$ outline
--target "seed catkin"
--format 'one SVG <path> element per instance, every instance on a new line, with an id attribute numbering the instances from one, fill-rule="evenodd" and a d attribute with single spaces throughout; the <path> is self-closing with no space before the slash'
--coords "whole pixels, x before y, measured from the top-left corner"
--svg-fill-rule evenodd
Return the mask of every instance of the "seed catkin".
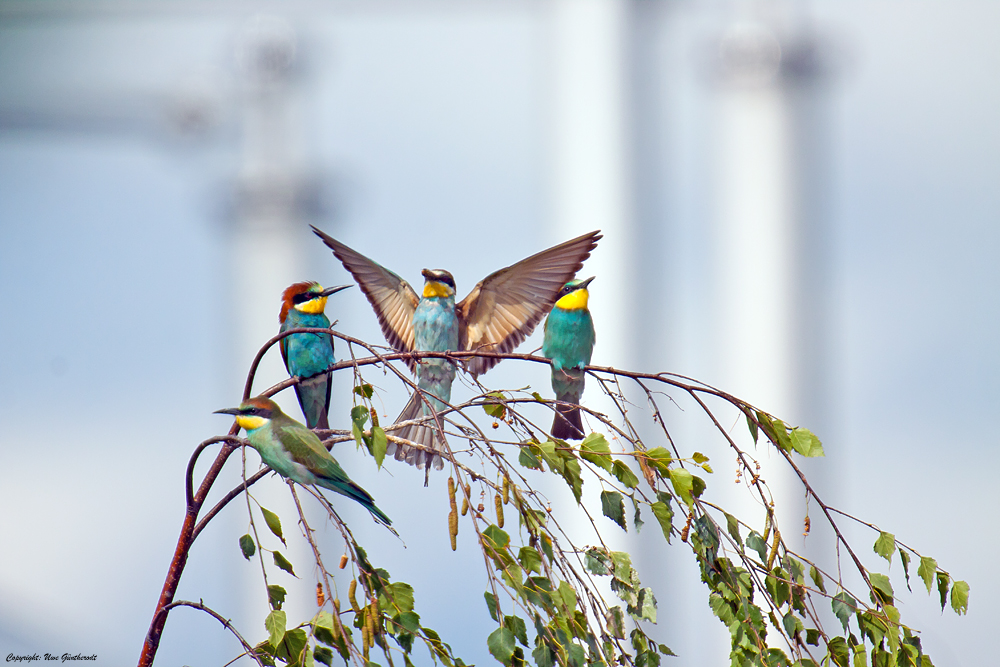
<path id="1" fill-rule="evenodd" d="M 352 610 L 356 613 L 360 613 L 361 609 L 356 599 L 357 581 L 356 579 L 352 579 L 351 583 L 349 585 L 348 595 Z"/>
<path id="2" fill-rule="evenodd" d="M 457 510 L 453 509 L 449 513 L 448 518 L 450 542 L 452 551 L 457 551 L 458 518 Z"/>
<path id="3" fill-rule="evenodd" d="M 497 519 L 497 525 L 500 529 L 504 527 L 503 501 L 500 494 L 495 494 L 495 504 Z"/>

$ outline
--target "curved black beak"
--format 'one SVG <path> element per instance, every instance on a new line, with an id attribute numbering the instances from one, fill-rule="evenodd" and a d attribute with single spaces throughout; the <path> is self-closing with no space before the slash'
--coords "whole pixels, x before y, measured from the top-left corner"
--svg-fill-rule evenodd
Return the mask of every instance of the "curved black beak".
<path id="1" fill-rule="evenodd" d="M 588 287 L 591 282 L 597 277 L 593 276 L 583 281 L 578 287 L 579 288 L 584 288 Z"/>
<path id="2" fill-rule="evenodd" d="M 242 414 L 241 408 L 227 408 L 214 411 L 213 414 L 219 414 L 234 415 L 234 416 Z"/>
<path id="3" fill-rule="evenodd" d="M 346 284 L 348 285 L 343 285 L 326 289 L 321 292 L 318 296 L 326 297 L 353 286 L 353 284 Z"/>

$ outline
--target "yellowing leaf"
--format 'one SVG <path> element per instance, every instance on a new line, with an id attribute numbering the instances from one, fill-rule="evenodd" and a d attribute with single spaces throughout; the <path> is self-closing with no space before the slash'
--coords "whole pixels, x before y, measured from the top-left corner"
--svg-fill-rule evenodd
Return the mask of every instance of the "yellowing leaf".
<path id="1" fill-rule="evenodd" d="M 280 519 L 276 514 L 261 506 L 260 508 L 265 520 L 266 524 L 272 533 L 280 539 L 284 545 L 285 541 L 283 537 Z"/>

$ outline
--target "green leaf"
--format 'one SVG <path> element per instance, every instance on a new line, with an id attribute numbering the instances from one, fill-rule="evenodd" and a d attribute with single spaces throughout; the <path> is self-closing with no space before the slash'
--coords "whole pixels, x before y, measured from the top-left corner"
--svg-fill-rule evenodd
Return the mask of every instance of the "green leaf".
<path id="1" fill-rule="evenodd" d="M 545 642 L 537 642 L 535 649 L 531 653 L 537 667 L 555 667 L 556 663 L 556 656 L 553 650 Z"/>
<path id="2" fill-rule="evenodd" d="M 519 464 L 526 468 L 538 470 L 544 470 L 544 467 L 535 452 L 533 452 L 531 446 L 520 446 L 520 451 L 518 459 Z"/>
<path id="3" fill-rule="evenodd" d="M 845 591 L 843 591 L 834 596 L 832 603 L 832 608 L 833 612 L 841 622 L 843 627 L 846 632 L 849 619 L 857 609 L 857 602 L 852 596 Z"/>
<path id="4" fill-rule="evenodd" d="M 646 452 L 645 455 L 650 466 L 654 467 L 659 471 L 661 475 L 666 476 L 669 474 L 669 465 L 673 460 L 669 451 L 663 447 L 656 447 Z"/>
<path id="5" fill-rule="evenodd" d="M 637 616 L 641 619 L 647 620 L 655 624 L 657 616 L 657 605 L 652 588 L 647 587 L 640 590 L 639 597 L 639 604 L 637 605 L 639 612 Z"/>
<path id="6" fill-rule="evenodd" d="M 635 527 L 637 533 L 641 531 L 641 529 L 645 522 L 641 520 L 640 504 L 639 503 L 634 496 L 630 497 L 632 502 L 634 510 L 633 523 Z"/>
<path id="7" fill-rule="evenodd" d="M 620 606 L 616 606 L 608 609 L 606 617 L 607 627 L 612 636 L 617 638 L 624 639 L 625 637 L 624 614 Z"/>
<path id="8" fill-rule="evenodd" d="M 651 509 L 660 526 L 663 533 L 669 544 L 672 525 L 673 510 L 667 504 L 661 501 L 657 501 L 651 505 Z"/>
<path id="9" fill-rule="evenodd" d="M 600 494 L 603 514 L 618 524 L 621 528 L 627 532 L 627 523 L 625 518 L 624 509 L 623 497 L 620 493 L 613 491 L 602 491 Z"/>
<path id="10" fill-rule="evenodd" d="M 715 615 L 727 626 L 731 625 L 735 619 L 732 607 L 719 593 L 712 592 L 709 598 L 709 605 Z"/>
<path id="11" fill-rule="evenodd" d="M 245 558 L 248 560 L 256 553 L 256 547 L 253 540 L 249 534 L 246 534 L 239 539 L 240 548 Z"/>
<path id="12" fill-rule="evenodd" d="M 363 447 L 367 448 L 367 444 L 364 438 L 363 429 L 356 424 L 358 423 L 352 422 L 352 434 L 358 448 L 362 448 Z"/>
<path id="13" fill-rule="evenodd" d="M 752 418 L 748 410 L 745 415 L 748 427 L 753 439 L 753 442 L 756 444 L 758 440 L 758 427 L 756 422 Z"/>
<path id="14" fill-rule="evenodd" d="M 261 506 L 260 508 L 265 520 L 265 522 L 270 531 L 281 540 L 282 544 L 286 544 L 283 537 L 281 523 L 279 518 L 276 514 Z"/>
<path id="15" fill-rule="evenodd" d="M 808 457 L 821 457 L 826 456 L 819 438 L 806 428 L 798 427 L 791 431 L 790 436 L 790 442 L 793 449 L 803 456 Z"/>
<path id="16" fill-rule="evenodd" d="M 577 600 L 576 593 L 572 586 L 565 581 L 560 581 L 557 590 L 558 594 L 569 611 L 571 612 L 576 609 Z"/>
<path id="17" fill-rule="evenodd" d="M 769 415 L 758 410 L 756 414 L 761 425 L 769 439 L 781 449 L 785 451 L 791 451 L 792 447 L 792 443 L 788 433 L 787 426 L 779 419 L 773 418 Z"/>
<path id="18" fill-rule="evenodd" d="M 710 460 L 707 456 L 700 452 L 695 452 L 692 457 L 694 462 L 699 465 L 706 463 Z"/>
<path id="19" fill-rule="evenodd" d="M 787 581 L 787 574 L 780 568 L 774 568 L 773 574 L 769 574 L 765 580 L 765 586 L 767 591 L 777 607 L 780 607 L 791 599 L 791 590 Z"/>
<path id="20" fill-rule="evenodd" d="M 368 420 L 369 416 L 369 411 L 367 407 L 363 406 L 354 406 L 350 412 L 351 418 L 353 423 L 363 430 L 364 426 Z"/>
<path id="21" fill-rule="evenodd" d="M 580 446 L 580 454 L 583 459 L 603 469 L 610 473 L 612 469 L 611 449 L 604 435 L 597 433 L 591 433 L 584 438 Z"/>
<path id="22" fill-rule="evenodd" d="M 550 440 L 537 445 L 539 451 L 542 458 L 549 466 L 552 471 L 563 475 L 565 464 L 565 459 L 558 454 L 556 448 L 556 443 Z"/>
<path id="23" fill-rule="evenodd" d="M 822 575 L 819 571 L 815 566 L 810 566 L 810 576 L 814 584 L 822 593 L 826 593 L 824 582 Z"/>
<path id="24" fill-rule="evenodd" d="M 946 604 L 949 586 L 951 579 L 949 575 L 942 571 L 938 571 L 936 574 L 937 580 L 937 584 L 942 611 L 944 609 Z"/>
<path id="25" fill-rule="evenodd" d="M 912 592 L 912 588 L 910 588 L 909 573 L 910 556 L 903 548 L 899 548 L 899 555 L 902 565 L 904 572 L 906 584 L 909 591 Z"/>
<path id="26" fill-rule="evenodd" d="M 297 577 L 294 572 L 292 564 L 278 551 L 273 551 L 272 554 L 274 563 L 276 566 L 292 575 Z"/>
<path id="27" fill-rule="evenodd" d="M 488 636 L 488 648 L 490 652 L 497 660 L 506 665 L 510 665 L 514 653 L 515 643 L 515 638 L 513 633 L 505 627 L 500 627 Z"/>
<path id="28" fill-rule="evenodd" d="M 565 462 L 563 475 L 572 491 L 577 503 L 580 504 L 582 493 L 582 487 L 583 481 L 581 475 L 581 467 L 579 461 L 574 458 Z"/>
<path id="29" fill-rule="evenodd" d="M 929 594 L 931 592 L 932 584 L 937 567 L 937 564 L 935 559 L 928 557 L 921 557 L 917 573 L 924 582 Z"/>
<path id="30" fill-rule="evenodd" d="M 506 407 L 503 401 L 504 397 L 502 393 L 498 392 L 493 392 L 488 394 L 483 405 L 484 410 L 486 414 L 496 419 L 504 419 L 506 412 Z"/>
<path id="31" fill-rule="evenodd" d="M 373 426 L 371 430 L 372 436 L 372 454 L 378 467 L 381 467 L 386 453 L 388 443 L 386 435 L 383 429 L 378 426 Z"/>
<path id="32" fill-rule="evenodd" d="M 379 593 L 380 605 L 383 611 L 387 611 L 391 614 L 410 612 L 414 609 L 414 593 L 413 588 L 410 584 L 403 582 L 393 582 L 383 586 Z"/>
<path id="33" fill-rule="evenodd" d="M 850 658 L 850 651 L 846 641 L 843 637 L 838 636 L 830 639 L 827 646 L 832 662 L 839 667 L 848 667 L 848 662 Z"/>
<path id="34" fill-rule="evenodd" d="M 308 641 L 308 637 L 305 631 L 300 628 L 296 628 L 287 631 L 281 644 L 277 649 L 275 656 L 289 663 L 289 667 L 299 664 L 299 659 L 302 655 Z"/>
<path id="35" fill-rule="evenodd" d="M 518 553 L 518 560 L 525 571 L 530 572 L 542 573 L 541 562 L 541 556 L 537 550 L 529 546 L 522 546 Z"/>
<path id="36" fill-rule="evenodd" d="M 528 647 L 528 643 L 526 631 L 526 626 L 524 620 L 514 615 L 504 616 L 504 627 L 508 628 L 513 633 L 515 637 L 523 646 Z"/>
<path id="37" fill-rule="evenodd" d="M 813 646 L 819 646 L 820 633 L 818 629 L 812 628 L 806 629 L 806 643 Z"/>
<path id="38" fill-rule="evenodd" d="M 281 609 L 286 597 L 287 592 L 284 588 L 278 585 L 268 585 L 267 588 L 269 599 L 269 603 L 272 608 L 276 610 Z"/>
<path id="39" fill-rule="evenodd" d="M 612 465 L 612 473 L 618 480 L 622 484 L 629 489 L 633 489 L 637 487 L 639 483 L 638 479 L 631 470 L 627 464 L 620 460 L 615 460 Z"/>
<path id="40" fill-rule="evenodd" d="M 332 651 L 328 648 L 322 646 L 316 645 L 313 652 L 314 661 L 320 662 L 330 667 L 332 667 L 333 657 Z"/>
<path id="41" fill-rule="evenodd" d="M 888 532 L 882 531 L 876 541 L 873 547 L 875 553 L 886 559 L 891 565 L 891 556 L 895 553 L 896 545 L 894 535 Z"/>
<path id="42" fill-rule="evenodd" d="M 495 622 L 499 622 L 499 617 L 496 599 L 492 592 L 484 592 L 484 597 L 491 617 Z"/>
<path id="43" fill-rule="evenodd" d="M 966 614 L 968 610 L 969 585 L 964 581 L 955 581 L 951 589 L 951 605 L 954 611 L 960 615 Z"/>
<path id="44" fill-rule="evenodd" d="M 354 387 L 353 391 L 354 393 L 367 399 L 370 399 L 373 395 L 373 388 L 371 384 L 363 383 L 359 385 Z"/>
<path id="45" fill-rule="evenodd" d="M 739 530 L 739 524 L 737 519 L 733 515 L 724 512 L 727 523 L 727 531 L 737 544 L 741 543 L 742 541 Z"/>
<path id="46" fill-rule="evenodd" d="M 804 627 L 801 620 L 796 616 L 794 612 L 788 611 L 782 619 L 782 625 L 785 632 L 789 637 L 793 637 L 797 634 L 803 631 Z"/>
<path id="47" fill-rule="evenodd" d="M 486 546 L 491 546 L 496 550 L 500 550 L 504 549 L 509 545 L 510 539 L 509 535 L 497 526 L 492 524 L 483 531 L 483 537 L 491 543 Z"/>
<path id="48" fill-rule="evenodd" d="M 269 634 L 269 643 L 275 650 L 280 646 L 285 635 L 286 621 L 286 612 L 279 610 L 272 610 L 265 619 L 264 625 Z"/>
<path id="49" fill-rule="evenodd" d="M 760 563 L 765 563 L 767 559 L 766 553 L 767 549 L 767 545 L 760 534 L 753 530 L 751 530 L 746 539 L 745 543 L 747 547 L 756 551 L 760 558 Z"/>
<path id="50" fill-rule="evenodd" d="M 694 486 L 694 477 L 688 470 L 681 468 L 671 468 L 668 472 L 671 482 L 675 491 L 682 500 L 690 507 L 693 503 L 692 491 Z"/>
<path id="51" fill-rule="evenodd" d="M 610 559 L 604 551 L 596 547 L 592 547 L 585 552 L 585 566 L 590 573 L 600 576 L 611 574 L 613 566 Z"/>
<path id="52" fill-rule="evenodd" d="M 888 576 L 883 574 L 870 572 L 869 578 L 876 593 L 880 593 L 884 604 L 891 604 L 894 594 L 890 581 Z"/>

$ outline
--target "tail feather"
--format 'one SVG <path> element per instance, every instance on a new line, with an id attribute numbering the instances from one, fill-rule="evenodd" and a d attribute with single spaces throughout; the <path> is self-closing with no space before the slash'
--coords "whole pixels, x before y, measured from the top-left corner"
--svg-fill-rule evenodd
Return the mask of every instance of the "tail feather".
<path id="1" fill-rule="evenodd" d="M 307 425 L 311 429 L 329 429 L 328 415 L 331 393 L 330 375 L 323 374 L 318 376 L 304 380 L 295 385 L 295 391 Z"/>
<path id="2" fill-rule="evenodd" d="M 440 455 L 406 445 L 390 442 L 387 447 L 387 454 L 394 455 L 397 460 L 403 461 L 420 469 L 429 469 L 431 465 L 438 470 L 443 469 L 444 463 Z M 433 422 L 427 424 L 411 425 L 392 431 L 393 435 L 438 451 L 442 451 L 442 444 Z M 415 391 L 395 422 L 415 420 L 424 417 L 423 402 L 420 392 Z"/>
<path id="3" fill-rule="evenodd" d="M 324 487 L 336 492 L 357 502 L 370 512 L 374 518 L 387 526 L 391 526 L 391 519 L 375 505 L 373 497 L 366 491 L 354 482 L 349 480 L 343 481 L 326 478 L 318 478 L 317 483 Z"/>
<path id="4" fill-rule="evenodd" d="M 553 438 L 565 440 L 572 439 L 576 440 L 584 437 L 581 415 L 579 408 L 575 406 L 561 405 L 556 405 L 551 434 Z M 557 400 L 569 403 L 578 403 L 581 396 L 572 394 L 557 395 Z"/>

